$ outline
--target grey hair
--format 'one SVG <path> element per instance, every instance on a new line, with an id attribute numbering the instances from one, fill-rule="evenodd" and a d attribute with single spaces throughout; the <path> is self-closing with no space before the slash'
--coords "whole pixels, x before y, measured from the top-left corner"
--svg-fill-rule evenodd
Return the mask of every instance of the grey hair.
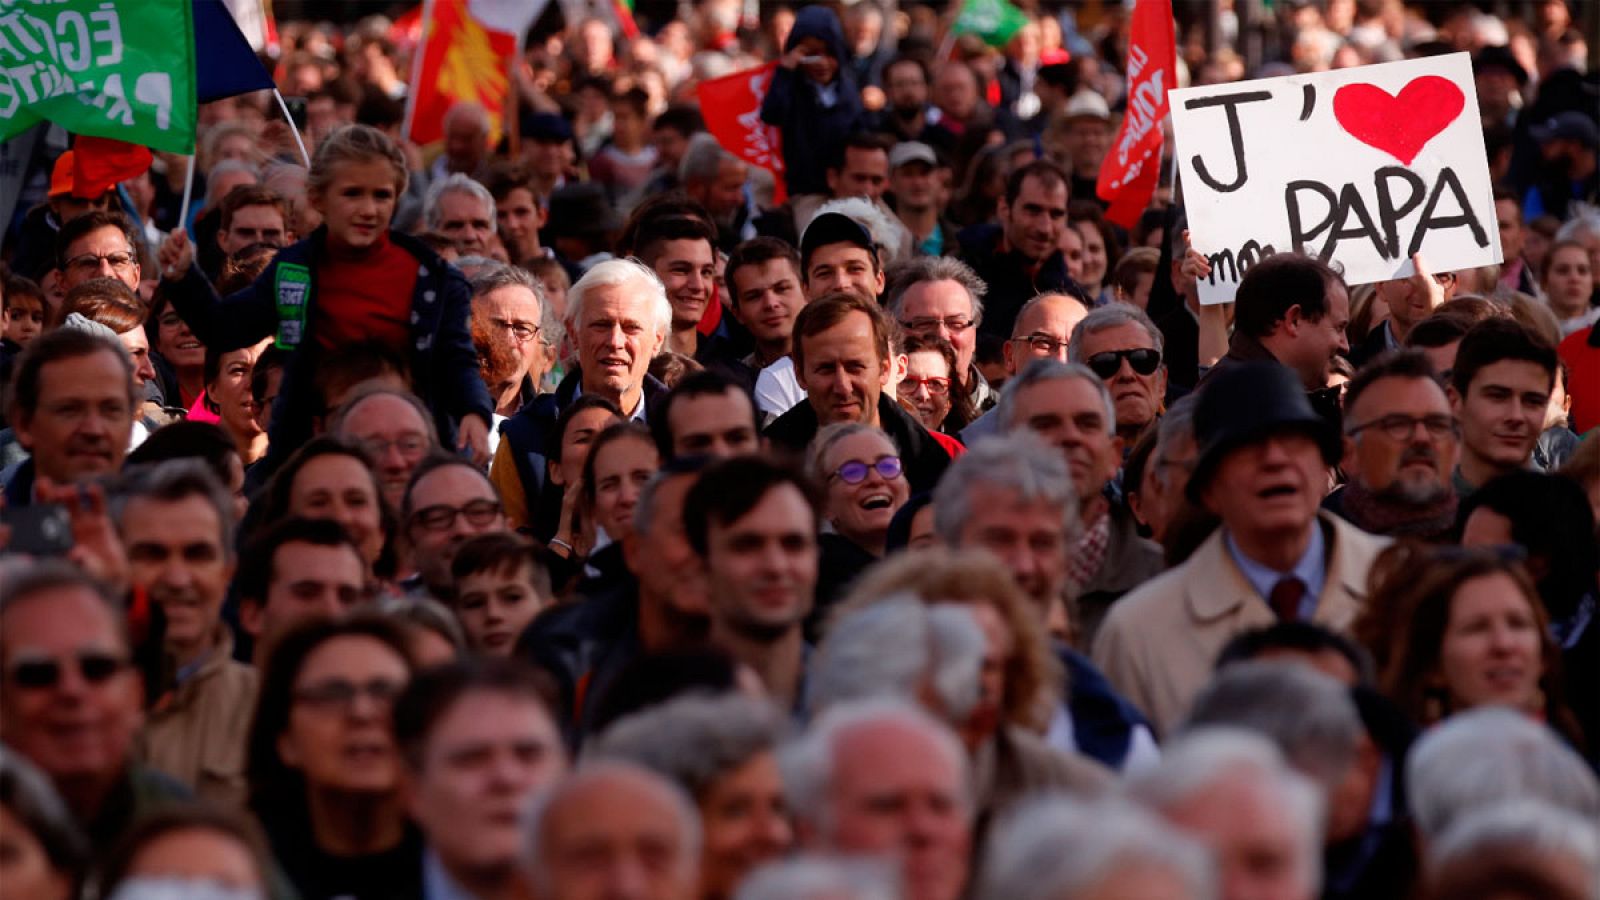
<path id="1" fill-rule="evenodd" d="M 464 173 L 456 172 L 430 184 L 424 199 L 424 218 L 426 226 L 430 231 L 438 229 L 442 223 L 442 214 L 440 208 L 440 201 L 444 195 L 452 193 L 467 194 L 483 204 L 486 211 L 491 233 L 497 232 L 496 208 L 493 197 L 485 186 Z"/>
<path id="2" fill-rule="evenodd" d="M 25 756 L 0 744 L 0 808 L 16 820 L 42 847 L 52 868 L 61 873 L 76 875 L 87 861 L 89 847 L 73 816 L 49 779 Z"/>
<path id="3" fill-rule="evenodd" d="M 1159 764 L 1133 775 L 1128 783 L 1129 795 L 1160 813 L 1227 778 L 1243 775 L 1268 787 L 1275 797 L 1274 805 L 1286 809 L 1299 828 L 1297 844 L 1302 865 L 1302 876 L 1309 893 L 1316 894 L 1321 882 L 1321 852 L 1325 805 L 1323 794 L 1312 781 L 1290 768 L 1279 751 L 1263 736 L 1234 728 L 1212 727 L 1188 732 L 1164 747 Z"/>
<path id="4" fill-rule="evenodd" d="M 722 161 L 726 158 L 738 159 L 723 148 L 714 136 L 704 131 L 692 136 L 689 140 L 678 170 L 678 179 L 684 184 L 698 180 L 712 180 L 717 177 Z"/>
<path id="5" fill-rule="evenodd" d="M 1176 486 L 1167 483 L 1167 478 L 1163 471 L 1175 445 L 1184 441 L 1191 442 L 1195 441 L 1194 412 L 1198 394 L 1191 392 L 1172 403 L 1158 421 L 1156 442 L 1150 457 L 1149 467 L 1153 467 L 1155 476 L 1169 491 Z"/>
<path id="6" fill-rule="evenodd" d="M 454 648 L 458 656 L 464 654 L 468 648 L 465 632 L 458 618 L 443 604 L 429 597 L 414 592 L 403 596 L 383 596 L 373 602 L 371 608 L 384 617 L 401 625 L 425 628 L 441 637 Z"/>
<path id="7" fill-rule="evenodd" d="M 1328 791 L 1338 786 L 1353 764 L 1364 728 L 1358 710 L 1345 687 L 1333 679 L 1302 664 L 1279 660 L 1260 660 L 1231 664 L 1219 671 L 1194 699 L 1183 730 L 1215 726 L 1231 726 L 1259 734 L 1273 742 L 1291 764 L 1319 781 Z"/>
<path id="8" fill-rule="evenodd" d="M 814 719 L 807 731 L 780 749 L 779 760 L 786 799 L 795 819 L 810 826 L 825 838 L 831 839 L 834 822 L 829 805 L 837 760 L 836 747 L 846 735 L 865 727 L 883 724 L 897 724 L 916 731 L 941 748 L 961 774 L 961 800 L 969 814 L 973 805 L 972 789 L 965 750 L 952 731 L 923 709 L 906 701 L 884 696 L 863 700 L 847 701 L 830 707 Z"/>
<path id="9" fill-rule="evenodd" d="M 839 213 L 857 222 L 870 233 L 876 246 L 881 269 L 886 270 L 897 263 L 901 249 L 908 239 L 908 233 L 903 225 L 875 203 L 863 197 L 849 197 L 829 200 L 818 208 L 812 218 L 831 212 Z"/>
<path id="10" fill-rule="evenodd" d="M 808 855 L 775 861 L 755 869 L 740 882 L 733 900 L 898 900 L 902 895 L 901 880 L 894 866 L 885 860 L 865 857 L 854 858 Z"/>
<path id="11" fill-rule="evenodd" d="M 1110 303 L 1090 311 L 1088 315 L 1076 325 L 1070 338 L 1068 350 L 1068 361 L 1074 363 L 1085 363 L 1082 347 L 1087 335 L 1129 324 L 1140 325 L 1146 332 L 1158 354 L 1164 351 L 1163 335 L 1159 328 L 1144 311 L 1125 303 Z"/>
<path id="12" fill-rule="evenodd" d="M 303 164 L 281 161 L 275 161 L 268 164 L 262 172 L 262 184 L 270 187 L 271 183 L 287 178 L 293 178 L 298 182 L 298 186 L 303 189 L 309 177 L 309 170 Z"/>
<path id="13" fill-rule="evenodd" d="M 774 751 L 782 734 L 782 720 L 767 702 L 730 692 L 722 695 L 692 694 L 678 697 L 619 719 L 584 747 L 584 760 L 618 759 L 635 763 L 674 781 L 698 801 L 718 781 L 762 753 Z"/>
<path id="14" fill-rule="evenodd" d="M 1061 508 L 1067 535 L 1075 535 L 1079 529 L 1078 498 L 1069 470 L 1061 454 L 1049 447 L 1034 433 L 1024 432 L 984 437 L 950 465 L 934 489 L 934 530 L 944 544 L 960 548 L 962 530 L 973 515 L 971 490 L 979 484 L 1013 490 L 1025 501 L 1046 504 Z"/>
<path id="15" fill-rule="evenodd" d="M 914 285 L 943 281 L 955 281 L 966 291 L 971 301 L 971 315 L 974 327 L 981 324 L 984 310 L 983 299 L 987 291 L 987 285 L 969 265 L 952 257 L 938 256 L 917 256 L 899 263 L 890 275 L 886 305 L 891 315 L 898 319 L 902 314 L 905 295 Z"/>
<path id="16" fill-rule="evenodd" d="M 812 715 L 848 701 L 886 695 L 914 703 L 925 684 L 932 687 L 945 717 L 952 724 L 964 721 L 977 703 L 985 646 L 984 634 L 968 606 L 952 604 L 930 605 L 913 593 L 900 592 L 849 612 L 831 625 L 811 660 L 806 687 L 806 705 Z"/>
<path id="17" fill-rule="evenodd" d="M 330 434 L 354 438 L 345 431 L 350 416 L 356 407 L 372 397 L 387 396 L 402 400 L 412 407 L 420 417 L 427 444 L 431 448 L 438 445 L 437 431 L 431 411 L 423 401 L 412 392 L 377 381 L 370 381 L 359 385 L 353 390 L 343 404 L 336 409 L 328 422 L 327 430 Z"/>
<path id="18" fill-rule="evenodd" d="M 633 513 L 633 525 L 637 534 L 644 535 L 649 533 L 657 512 L 659 490 L 669 480 L 680 477 L 698 477 L 698 472 L 689 472 L 669 469 L 656 471 L 641 490 Z"/>
<path id="19" fill-rule="evenodd" d="M 1473 811 L 1520 799 L 1543 802 L 1594 820 L 1600 817 L 1600 783 L 1581 757 L 1561 741 L 1548 727 L 1508 708 L 1486 707 L 1456 713 L 1422 735 L 1412 747 L 1405 762 L 1406 799 L 1420 833 L 1429 842 L 1442 836 L 1454 823 Z"/>
<path id="20" fill-rule="evenodd" d="M 118 528 L 119 534 L 123 534 L 125 514 L 130 501 L 141 498 L 166 503 L 177 502 L 196 495 L 202 497 L 215 511 L 219 524 L 219 536 L 224 558 L 232 559 L 236 552 L 234 537 L 235 529 L 233 497 L 203 461 L 193 458 L 179 458 L 149 464 L 133 466 L 125 470 L 113 486 L 110 501 L 110 513 Z"/>
<path id="21" fill-rule="evenodd" d="M 77 566 L 55 558 L 24 560 L 14 557 L 0 557 L 0 615 L 39 594 L 64 590 L 80 589 L 90 592 L 101 604 L 113 629 L 126 648 L 131 649 L 132 642 L 128 632 L 127 617 L 123 600 L 112 594 L 106 585 Z"/>
<path id="22" fill-rule="evenodd" d="M 1081 800 L 1055 795 L 1046 795 L 1029 801 L 1001 820 L 992 836 L 975 895 L 980 900 L 1051 900 L 1058 897 L 1079 895 L 1119 870 L 1138 868 L 1161 868 L 1173 873 L 1187 888 L 1183 896 L 1199 900 L 1214 900 L 1219 892 L 1211 856 L 1203 847 L 1146 811 L 1125 801 L 1107 801 L 1086 805 Z"/>
<path id="23" fill-rule="evenodd" d="M 619 287 L 632 284 L 637 285 L 644 293 L 647 306 L 647 318 L 653 318 L 657 335 L 664 335 L 670 327 L 672 311 L 663 285 L 652 270 L 635 258 L 606 260 L 595 265 L 567 290 L 567 325 L 574 334 L 578 333 L 587 296 L 590 290 L 599 287 Z"/>
<path id="24" fill-rule="evenodd" d="M 1017 393 L 1030 386 L 1051 381 L 1073 379 L 1081 380 L 1091 385 L 1099 396 L 1105 408 L 1105 426 L 1108 433 L 1113 433 L 1117 424 L 1114 401 L 1105 382 L 1091 370 L 1081 363 L 1063 363 L 1054 357 L 1032 360 L 1021 372 L 1006 381 L 995 409 L 998 423 L 1003 430 L 1010 431 L 1020 427 L 1014 420 Z M 1080 331 L 1074 330 L 1074 339 Z"/>
<path id="25" fill-rule="evenodd" d="M 901 452 L 895 439 L 878 427 L 858 422 L 842 422 L 827 425 L 818 430 L 809 445 L 806 456 L 806 471 L 816 484 L 826 484 L 830 473 L 825 470 L 827 456 L 834 446 L 847 438 L 864 433 L 873 433 L 883 438 L 897 453 Z"/>
<path id="26" fill-rule="evenodd" d="M 1047 302 L 1063 299 L 1073 302 L 1084 308 L 1086 313 L 1090 310 L 1080 299 L 1067 294 L 1056 292 L 1044 292 L 1036 295 L 1025 302 L 1019 309 L 1014 320 L 1011 338 L 1025 338 L 1026 334 L 1019 331 L 1020 323 L 1039 306 Z"/>
<path id="27" fill-rule="evenodd" d="M 1486 851 L 1503 848 L 1569 857 L 1583 867 L 1591 896 L 1600 897 L 1600 828 L 1593 818 L 1586 818 L 1568 810 L 1532 801 L 1514 801 L 1506 804 L 1473 811 L 1463 817 L 1427 848 L 1429 867 L 1435 868 L 1467 861 Z"/>
<path id="28" fill-rule="evenodd" d="M 251 175 L 259 184 L 260 178 L 260 171 L 257 166 L 242 160 L 229 158 L 217 161 L 207 173 L 207 179 L 214 179 L 218 176 L 232 172 L 236 172 Z M 220 204 L 222 197 L 214 197 L 214 201 Z"/>
<path id="29" fill-rule="evenodd" d="M 1585 235 L 1591 238 L 1600 239 L 1600 210 L 1588 210 L 1565 222 L 1557 231 L 1554 237 L 1554 241 L 1581 241 Z"/>
<path id="30" fill-rule="evenodd" d="M 531 877 L 536 893 L 541 896 L 551 896 L 550 867 L 545 857 L 545 833 L 553 810 L 572 793 L 594 782 L 619 778 L 642 781 L 671 804 L 678 819 L 683 839 L 677 864 L 688 869 L 691 874 L 697 872 L 701 841 L 700 816 L 690 797 L 675 783 L 647 768 L 622 760 L 598 760 L 581 763 L 567 775 L 535 793 L 522 814 L 522 831 L 524 838 L 523 868 Z"/>
<path id="31" fill-rule="evenodd" d="M 522 287 L 532 292 L 538 302 L 540 310 L 539 325 L 539 340 L 547 348 L 553 350 L 559 346 L 564 336 L 564 329 L 548 300 L 542 283 L 525 268 L 494 262 L 471 279 L 474 299 L 505 287 Z"/>

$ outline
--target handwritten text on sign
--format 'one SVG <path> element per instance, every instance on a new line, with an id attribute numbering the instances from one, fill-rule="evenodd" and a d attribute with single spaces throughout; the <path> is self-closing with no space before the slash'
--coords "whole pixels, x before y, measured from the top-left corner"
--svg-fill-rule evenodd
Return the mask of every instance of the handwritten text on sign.
<path id="1" fill-rule="evenodd" d="M 1468 53 L 1423 59 L 1172 91 L 1170 97 L 1181 177 L 1193 247 L 1211 258 L 1212 275 L 1200 283 L 1201 303 L 1228 302 L 1249 265 L 1274 252 L 1293 249 L 1334 263 L 1352 286 L 1411 275 L 1410 256 L 1420 250 L 1433 270 L 1446 271 L 1501 262 L 1491 186 Z"/>

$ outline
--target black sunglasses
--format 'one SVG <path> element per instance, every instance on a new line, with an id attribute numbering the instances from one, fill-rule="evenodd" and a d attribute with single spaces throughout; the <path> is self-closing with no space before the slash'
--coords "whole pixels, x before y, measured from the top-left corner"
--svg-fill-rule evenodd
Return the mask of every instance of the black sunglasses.
<path id="1" fill-rule="evenodd" d="M 16 660 L 9 668 L 7 674 L 10 681 L 19 688 L 34 690 L 44 690 L 58 687 L 64 678 L 66 665 L 75 661 L 81 676 L 86 682 L 96 685 L 102 684 L 123 670 L 128 664 L 127 660 L 113 653 L 91 650 L 60 658 L 36 658 Z"/>
<path id="2" fill-rule="evenodd" d="M 1161 355 L 1158 351 L 1148 348 L 1111 351 L 1094 354 L 1087 359 L 1087 366 L 1102 380 L 1114 377 L 1120 369 L 1122 359 L 1127 359 L 1133 371 L 1140 375 L 1152 375 L 1161 364 Z"/>

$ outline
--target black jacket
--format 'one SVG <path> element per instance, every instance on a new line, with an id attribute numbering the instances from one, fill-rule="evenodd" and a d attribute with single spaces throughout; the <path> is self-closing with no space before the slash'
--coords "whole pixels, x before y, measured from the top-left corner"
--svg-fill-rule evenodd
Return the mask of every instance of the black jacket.
<path id="1" fill-rule="evenodd" d="M 922 426 L 887 395 L 880 395 L 878 403 L 879 427 L 888 434 L 900 451 L 903 468 L 913 494 L 932 490 L 952 460 L 949 454 Z M 809 402 L 801 402 L 767 426 L 764 433 L 773 444 L 798 456 L 803 455 L 819 428 L 816 412 Z"/>
<path id="2" fill-rule="evenodd" d="M 1023 305 L 1040 293 L 1057 292 L 1074 296 L 1092 310 L 1094 303 L 1085 290 L 1068 276 L 1064 256 L 1056 249 L 1033 272 L 1034 264 L 1014 250 L 1001 250 L 1003 231 L 1001 225 L 983 224 L 970 227 L 957 236 L 961 247 L 960 255 L 989 287 L 984 302 L 984 315 L 980 332 L 1004 340 L 1010 338 L 1015 318 Z"/>

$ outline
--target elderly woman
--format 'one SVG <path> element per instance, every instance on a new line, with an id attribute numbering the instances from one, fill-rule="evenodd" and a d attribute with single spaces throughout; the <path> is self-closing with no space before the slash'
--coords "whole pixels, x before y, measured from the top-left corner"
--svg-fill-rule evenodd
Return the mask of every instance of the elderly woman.
<path id="1" fill-rule="evenodd" d="M 87 860 L 88 848 L 70 813 L 47 778 L 22 756 L 0 745 L 0 883 L 7 897 L 24 897 L 33 900 L 70 900 L 78 895 L 78 881 Z"/>
<path id="2" fill-rule="evenodd" d="M 1379 688 L 1419 725 L 1430 726 L 1461 710 L 1493 705 L 1509 707 L 1546 722 L 1580 747 L 1582 736 L 1562 700 L 1558 649 L 1549 633 L 1547 612 L 1523 566 L 1497 549 L 1430 548 L 1406 545 L 1392 548 L 1379 557 L 1372 574 L 1373 591 L 1354 632 L 1367 645 L 1377 663 Z"/>
<path id="3" fill-rule="evenodd" d="M 959 389 L 959 379 L 955 378 L 957 363 L 956 351 L 949 341 L 938 337 L 928 337 L 911 334 L 904 338 L 904 350 L 907 361 L 906 376 L 896 385 L 897 396 L 901 406 L 914 416 L 926 429 L 955 435 L 977 418 L 971 397 Z"/>
<path id="4" fill-rule="evenodd" d="M 807 471 L 815 483 L 823 486 L 825 531 L 819 539 L 820 556 L 813 623 L 824 622 L 827 613 L 852 580 L 884 555 L 889 528 L 897 511 L 909 500 L 910 488 L 898 450 L 889 436 L 876 427 L 859 423 L 837 423 L 820 428 L 809 447 Z"/>
<path id="5" fill-rule="evenodd" d="M 785 856 L 795 839 L 787 816 L 775 749 L 782 733 L 781 720 L 768 703 L 731 692 L 723 695 L 685 695 L 618 720 L 584 749 L 586 758 L 627 760 L 653 770 L 681 785 L 697 803 L 702 820 L 701 896 L 710 900 L 729 898 L 746 874 L 762 864 Z"/>

